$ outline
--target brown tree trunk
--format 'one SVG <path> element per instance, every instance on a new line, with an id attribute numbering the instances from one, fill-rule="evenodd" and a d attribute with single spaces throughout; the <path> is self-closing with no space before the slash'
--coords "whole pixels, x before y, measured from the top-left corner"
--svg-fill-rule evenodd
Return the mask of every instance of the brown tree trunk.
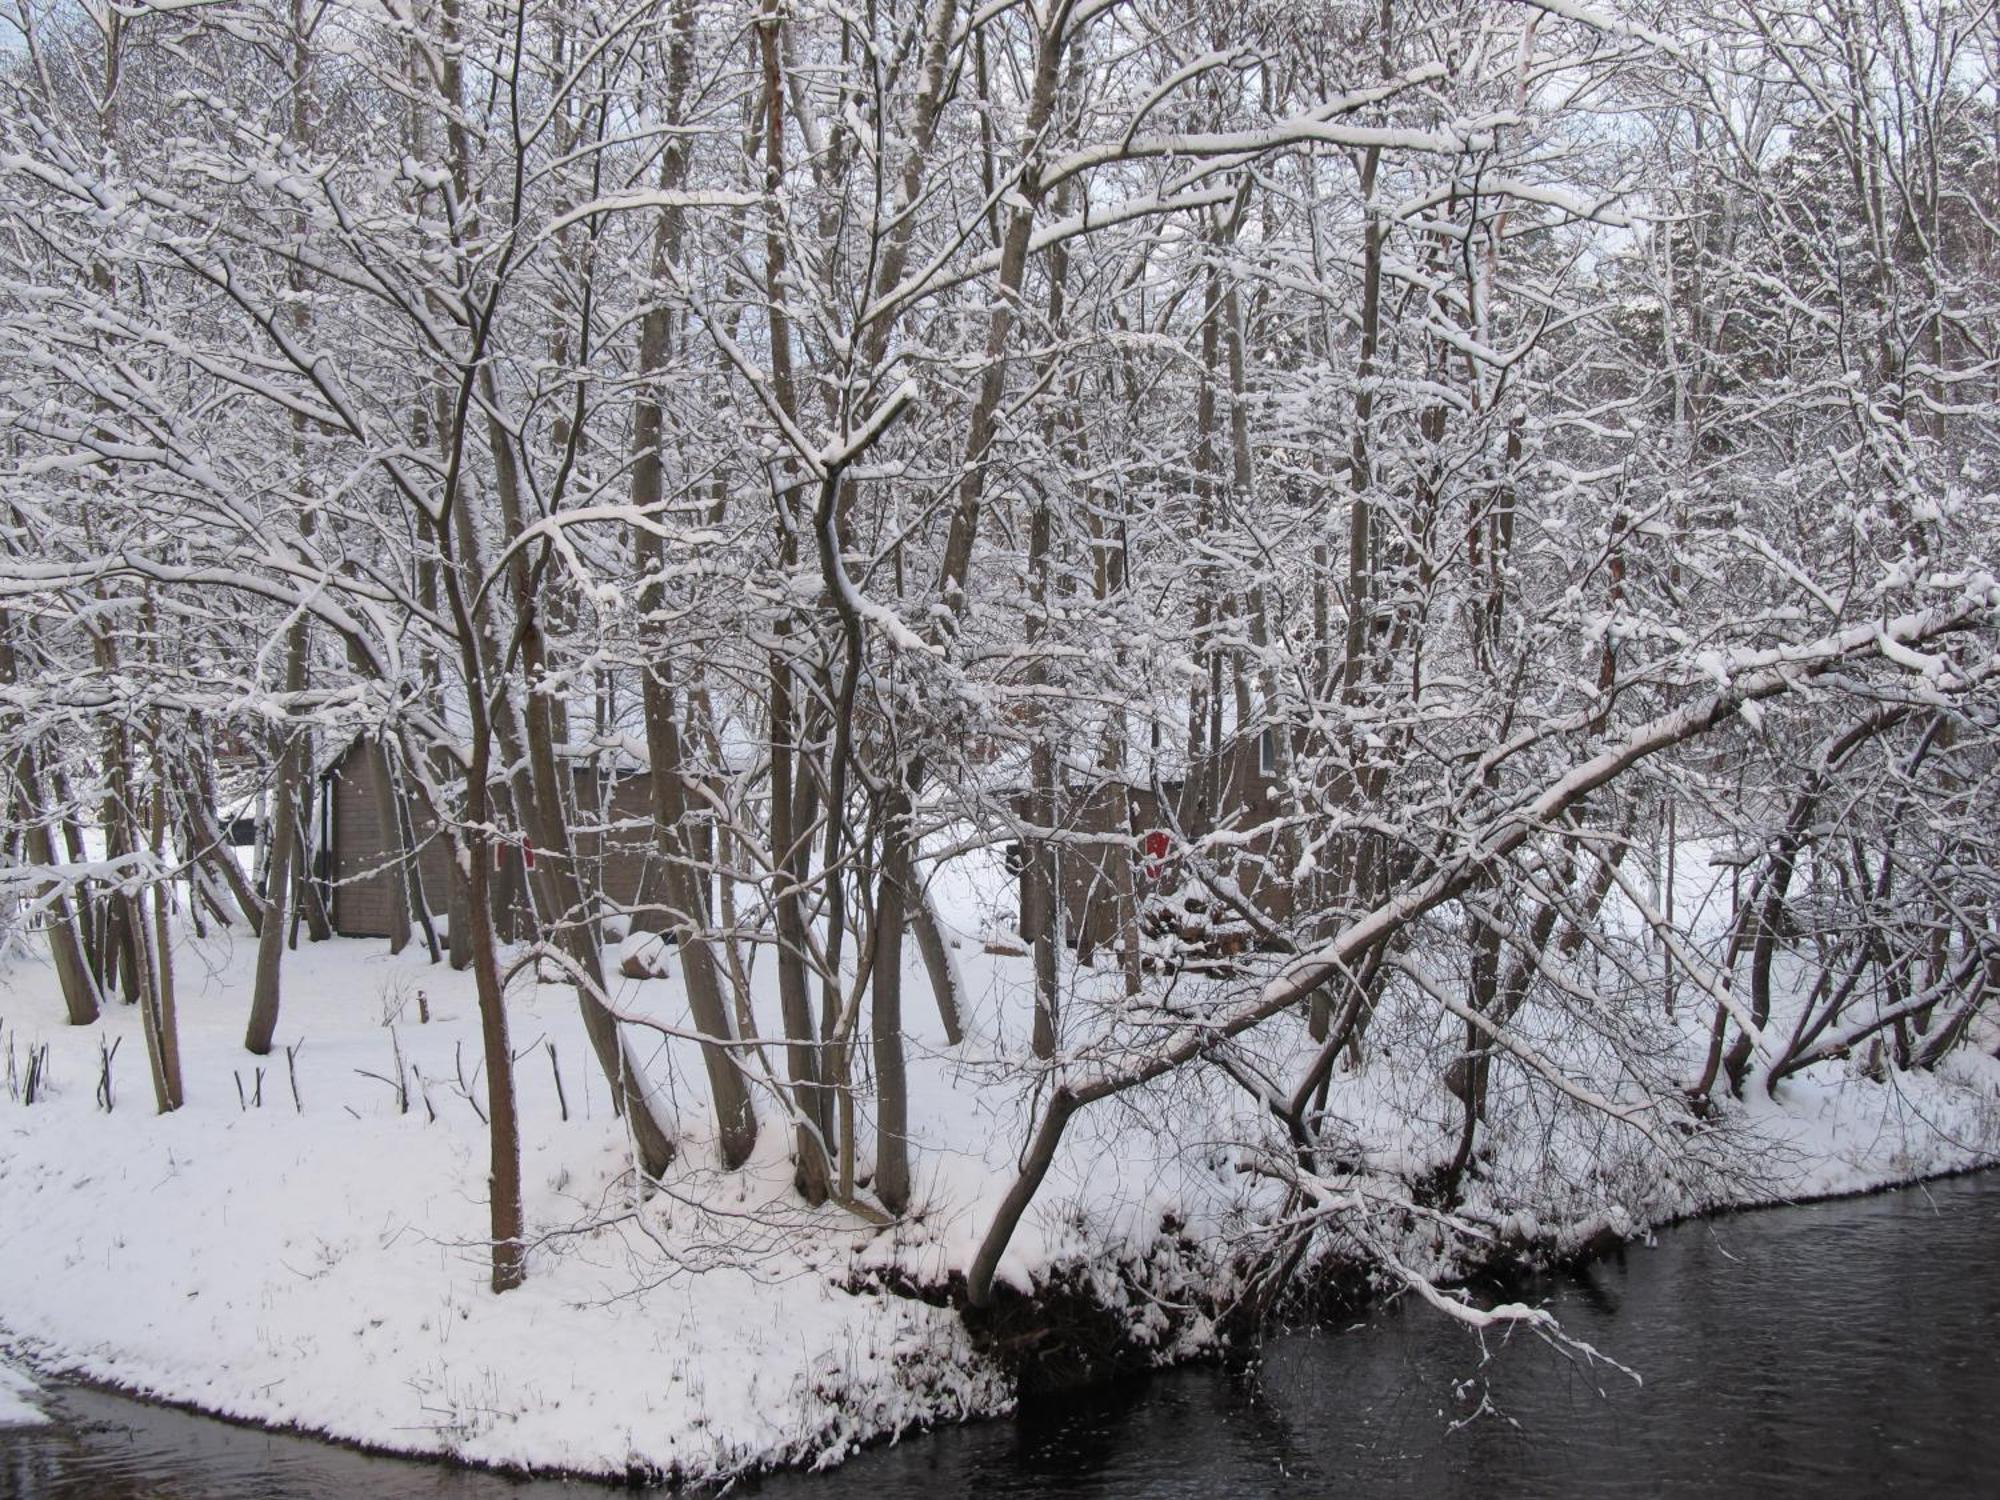
<path id="1" fill-rule="evenodd" d="M 754 1149 L 757 1127 L 753 1102 L 735 1057 L 720 1043 L 734 1037 L 714 950 L 705 931 L 703 893 L 688 868 L 684 833 L 686 759 L 678 726 L 667 644 L 658 628 L 645 626 L 649 659 L 642 691 L 657 852 L 692 1018 L 698 1031 L 719 1041 L 701 1048 L 715 1113 L 721 1157 L 727 1167 L 741 1164 Z M 664 502 L 661 409 L 644 388 L 634 411 L 630 493 L 633 506 L 650 514 Z M 664 114 L 669 123 L 681 121 L 691 71 L 694 7 L 683 0 L 675 6 L 668 53 Z M 666 308 L 650 307 L 640 324 L 638 362 L 643 374 L 659 370 L 667 359 L 670 327 Z M 664 278 L 677 267 L 683 216 L 671 208 L 660 215 L 653 250 L 653 273 Z M 659 573 L 666 563 L 660 537 L 642 528 L 635 533 L 637 560 L 642 577 Z M 662 153 L 660 187 L 669 194 L 683 185 L 688 151 L 677 139 Z M 664 604 L 656 588 L 646 587 L 640 598 L 642 613 Z"/>
<path id="2" fill-rule="evenodd" d="M 772 890 L 781 1012 L 788 1040 L 787 1067 L 800 1120 L 796 1128 L 795 1170 L 798 1189 L 811 1201 L 823 1200 L 830 1188 L 831 1165 L 828 1159 L 832 1109 L 827 1090 L 844 1082 L 823 1077 L 827 1061 L 815 1045 L 807 965 L 808 932 L 804 911 L 804 888 L 810 869 L 810 817 L 800 817 L 811 778 L 800 774 L 798 716 L 791 692 L 792 663 L 787 643 L 794 632 L 790 609 L 782 609 L 773 629 L 778 641 L 769 656 L 768 707 L 771 739 L 770 822 L 772 837 Z M 770 356 L 774 399 L 789 421 L 798 417 L 786 293 L 788 248 L 775 200 L 784 176 L 785 119 L 778 9 L 766 2 L 759 19 L 758 44 L 762 70 L 761 117 L 766 188 L 774 195 L 766 222 L 764 290 L 769 304 Z M 783 488 L 777 495 L 780 569 L 796 567 L 800 552 L 792 491 Z M 829 861 L 829 996 L 838 990 L 841 876 Z M 829 849 L 837 845 L 842 806 L 829 806 Z"/>
<path id="3" fill-rule="evenodd" d="M 587 1035 L 608 1081 L 627 1112 L 643 1170 L 657 1178 L 672 1161 L 676 1152 L 668 1126 L 656 1113 L 643 1070 L 631 1056 L 609 1007 L 595 925 L 583 902 L 566 808 L 566 790 L 556 760 L 538 587 L 525 548 L 516 550 L 508 566 L 518 649 L 526 686 L 524 720 L 529 786 L 517 794 L 517 812 L 534 849 L 533 880 L 539 898 L 541 931 L 568 956 L 585 981 L 576 988 Z M 524 532 L 526 520 L 512 438 L 496 416 L 500 399 L 488 365 L 479 372 L 488 411 L 487 429 L 503 523 L 510 542 Z"/>
<path id="4" fill-rule="evenodd" d="M 1065 914 L 1061 909 L 1064 891 L 1056 854 L 1043 830 L 1053 827 L 1058 811 L 1054 753 L 1045 698 L 1037 700 L 1035 735 L 1030 757 L 1032 829 L 1025 842 L 1024 927 L 1032 947 L 1035 984 L 1031 1045 L 1034 1056 L 1045 1060 L 1054 1056 L 1059 1036 L 1059 952 Z M 1042 614 L 1047 606 L 1051 519 L 1046 496 L 1037 502 L 1030 525 L 1028 615 L 1025 634 L 1030 652 L 1029 679 L 1031 686 L 1046 684 L 1046 665 L 1033 651 L 1045 628 Z"/>
<path id="5" fill-rule="evenodd" d="M 483 754 L 477 754 L 478 768 L 470 791 L 464 847 L 469 855 L 468 943 L 478 999 L 488 1099 L 489 1169 L 490 1286 L 496 1294 L 518 1287 L 525 1278 L 519 1136 L 511 1047 L 491 919 L 490 848 L 487 838 Z"/>
<path id="6" fill-rule="evenodd" d="M 298 801 L 299 825 L 293 863 L 295 890 L 294 925 L 302 919 L 312 942 L 328 941 L 333 935 L 328 908 L 327 891 L 320 876 L 319 861 L 324 852 L 314 834 L 318 813 L 318 792 L 312 772 L 313 759 L 308 739 Z"/>
<path id="7" fill-rule="evenodd" d="M 954 964 L 928 891 L 918 881 L 914 890 L 906 893 L 905 908 L 909 924 L 914 929 L 948 1044 L 956 1046 L 963 1040 L 962 1003 Z"/>
<path id="8" fill-rule="evenodd" d="M 701 905 L 687 863 L 680 831 L 685 810 L 682 779 L 685 769 L 671 686 L 663 662 L 656 660 L 647 672 L 644 687 L 644 707 L 658 855 L 671 927 L 677 939 L 691 1015 L 699 1031 L 724 1042 L 735 1037 L 713 949 L 701 926 Z M 740 1166 L 754 1149 L 758 1126 L 749 1092 L 736 1060 L 724 1045 L 704 1045 L 701 1050 L 715 1111 L 721 1158 L 727 1167 Z"/>
<path id="9" fill-rule="evenodd" d="M 254 935 L 260 931 L 263 902 L 243 870 L 216 816 L 214 793 L 208 775 L 202 773 L 199 791 L 188 798 L 186 806 L 192 855 L 231 895 Z"/>
<path id="10" fill-rule="evenodd" d="M 184 1100 L 172 957 L 171 884 L 164 874 L 169 864 L 169 768 L 161 710 L 154 709 L 148 733 L 153 779 L 151 841 L 158 872 L 151 883 L 152 925 L 150 936 L 151 960 L 143 1020 L 145 1037 L 154 1076 L 158 1111 L 163 1114 L 180 1108 Z M 151 654 L 157 667 L 159 629 L 152 601 L 148 597 L 144 613 Z"/>
<path id="11" fill-rule="evenodd" d="M 389 947 L 391 954 L 400 954 L 412 939 L 412 870 L 413 852 L 405 841 L 405 818 L 392 777 L 386 747 L 378 740 L 367 740 L 364 754 L 387 866 L 384 874 L 390 885 Z"/>
<path id="12" fill-rule="evenodd" d="M 73 1026 L 95 1023 L 99 1014 L 99 991 L 79 938 L 69 895 L 53 880 L 43 888 L 49 903 L 46 930 L 68 1020 Z M 16 763 L 16 813 L 23 829 L 28 858 L 35 864 L 51 867 L 58 865 L 45 817 L 33 751 L 21 750 Z"/>
<path id="13" fill-rule="evenodd" d="M 99 989 L 80 938 L 69 895 L 61 882 L 53 879 L 42 888 L 50 906 L 45 926 L 69 1024 L 88 1025 L 98 1018 L 100 1003 Z M 52 870 L 58 863 L 48 822 L 48 812 L 35 750 L 25 744 L 17 754 L 15 769 L 15 806 L 29 861 Z M 0 609 L 0 681 L 11 686 L 18 682 L 19 662 L 13 638 L 13 623 L 6 611 Z"/>
<path id="14" fill-rule="evenodd" d="M 244 1045 L 252 1054 L 265 1055 L 271 1051 L 280 1008 L 280 974 L 286 931 L 286 900 L 291 890 L 293 866 L 297 856 L 299 791 L 306 777 L 306 743 L 302 734 L 290 734 L 280 755 L 278 778 L 272 797 L 270 825 L 271 850 L 259 936 L 251 1009 Z M 291 625 L 287 640 L 286 690 L 298 694 L 305 687 L 308 645 L 307 624 L 302 617 Z"/>
<path id="15" fill-rule="evenodd" d="M 908 1098 L 904 1059 L 901 1000 L 901 960 L 906 891 L 911 873 L 907 837 L 908 799 L 899 791 L 891 795 L 882 833 L 883 862 L 875 926 L 875 956 L 872 974 L 871 1032 L 877 1089 L 877 1137 L 875 1187 L 877 1197 L 891 1213 L 900 1214 L 909 1206 Z"/>

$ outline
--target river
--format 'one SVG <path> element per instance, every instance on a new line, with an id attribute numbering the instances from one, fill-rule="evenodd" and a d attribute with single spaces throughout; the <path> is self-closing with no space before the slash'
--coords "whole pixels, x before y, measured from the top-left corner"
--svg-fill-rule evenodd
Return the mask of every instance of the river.
<path id="1" fill-rule="evenodd" d="M 1971 1495 L 2000 1490 L 2000 1171 L 1861 1199 L 1743 1214 L 1687 1225 L 1536 1288 L 1572 1333 L 1638 1371 L 1643 1381 L 1562 1355 L 1524 1334 L 1488 1348 L 1420 1306 L 1382 1308 L 1352 1327 L 1276 1338 L 1249 1369 L 1184 1369 L 1009 1419 L 942 1431 L 864 1454 L 826 1475 L 776 1475 L 733 1490 L 777 1500 L 897 1500 L 944 1495 L 1232 1496 L 1417 1495 L 1432 1497 Z M 311 1441 L 267 1435 L 74 1387 L 46 1394 L 53 1423 L 0 1431 L 0 1497 L 15 1500 L 269 1500 L 329 1496 L 400 1500 L 534 1500 L 593 1491 L 359 1455 Z"/>

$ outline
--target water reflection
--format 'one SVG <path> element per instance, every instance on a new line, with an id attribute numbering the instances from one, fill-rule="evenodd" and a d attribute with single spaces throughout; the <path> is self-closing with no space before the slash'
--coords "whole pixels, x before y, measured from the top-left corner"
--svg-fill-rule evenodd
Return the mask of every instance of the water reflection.
<path id="1" fill-rule="evenodd" d="M 2000 1237 L 2000 1176 L 1990 1175 L 1903 1193 L 1686 1225 L 1643 1247 L 1539 1288 L 1573 1334 L 1641 1371 L 1644 1384 L 1520 1334 L 1487 1348 L 1421 1308 L 1395 1309 L 1357 1328 L 1276 1340 L 1252 1372 L 1184 1371 L 1124 1394 L 863 1456 L 842 1470 L 843 1493 L 889 1500 L 968 1490 L 1000 1495 L 1320 1496 L 1338 1492 L 1435 1497 L 1676 1495 L 1975 1494 L 2000 1490 L 2000 1426 L 1986 1416 L 2000 1404 L 2000 1280 L 1990 1261 Z M 789 1475 L 764 1482 L 758 1493 L 795 1500 L 834 1492 Z"/>
<path id="2" fill-rule="evenodd" d="M 551 1482 L 519 1483 L 486 1473 L 359 1454 L 307 1439 L 264 1432 L 72 1387 L 51 1392 L 43 1403 L 56 1422 L 44 1427 L 0 1430 L 0 1496 L 7 1500 L 323 1500 L 378 1496 L 385 1500 L 495 1500 L 502 1495 L 522 1500 L 573 1499 L 611 1493 L 600 1488 Z"/>
<path id="3" fill-rule="evenodd" d="M 1192 1370 L 867 1453 L 827 1475 L 778 1475 L 737 1488 L 773 1500 L 894 1500 L 950 1494 L 1120 1496 L 1320 1496 L 1338 1492 L 1436 1497 L 1655 1495 L 1992 1494 L 2000 1458 L 2000 1281 L 1990 1257 L 2000 1238 L 2000 1173 L 1931 1188 L 1684 1226 L 1641 1248 L 1540 1288 L 1573 1333 L 1642 1371 L 1644 1384 L 1518 1335 L 1488 1349 L 1421 1308 L 1393 1309 L 1355 1328 L 1283 1338 L 1248 1371 Z M 368 1457 L 70 1389 L 53 1395 L 54 1426 L 0 1432 L 0 1495 L 28 1500 L 275 1500 L 313 1496 L 531 1500 L 590 1491 Z"/>

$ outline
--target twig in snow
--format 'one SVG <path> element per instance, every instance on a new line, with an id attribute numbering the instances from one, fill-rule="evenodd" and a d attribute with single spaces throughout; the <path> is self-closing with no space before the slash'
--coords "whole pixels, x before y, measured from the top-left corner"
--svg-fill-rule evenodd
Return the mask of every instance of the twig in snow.
<path id="1" fill-rule="evenodd" d="M 303 1039 L 299 1043 L 287 1045 L 285 1049 L 291 1093 L 294 1099 L 295 1114 L 302 1114 L 302 1104 L 296 1074 L 296 1055 L 303 1045 Z"/>
<path id="2" fill-rule="evenodd" d="M 400 1049 L 400 1043 L 392 1024 L 390 1028 L 395 1074 L 394 1080 L 358 1067 L 355 1071 L 362 1076 L 374 1079 L 392 1088 L 396 1094 L 399 1113 L 409 1113 L 409 1092 L 405 1066 Z"/>
<path id="3" fill-rule="evenodd" d="M 400 1072 L 395 1080 L 374 1072 L 358 1068 L 354 1070 L 358 1075 L 380 1082 L 396 1092 L 399 1113 L 407 1113 L 409 1105 L 407 1080 Z"/>
<path id="4" fill-rule="evenodd" d="M 552 1040 L 545 1043 L 551 1066 L 558 1098 L 562 1121 L 566 1123 L 569 1118 L 564 1088 L 558 1064 L 555 1044 Z"/>
<path id="5" fill-rule="evenodd" d="M 436 1113 L 428 1094 L 428 1090 L 417 1066 L 412 1062 L 410 1066 L 410 1072 L 415 1076 L 418 1088 L 418 1092 L 427 1112 L 427 1123 L 436 1123 Z"/>
<path id="6" fill-rule="evenodd" d="M 546 1041 L 546 1034 L 518 1049 L 511 1052 L 509 1060 L 513 1063 L 518 1064 L 520 1060 Z"/>
<path id="7" fill-rule="evenodd" d="M 466 1080 L 462 1063 L 462 1042 L 454 1044 L 454 1063 L 458 1090 L 472 1108 L 482 1124 L 488 1123 L 486 1113 L 481 1107 Z M 475 1065 L 473 1078 L 476 1083 L 480 1069 L 479 1065 Z"/>
<path id="8" fill-rule="evenodd" d="M 247 1101 L 245 1095 L 240 1071 L 232 1069 L 232 1073 L 239 1098 L 239 1112 L 247 1111 Z"/>
<path id="9" fill-rule="evenodd" d="M 122 1037 L 115 1040 L 107 1047 L 101 1034 L 99 1038 L 101 1073 L 97 1091 L 97 1098 L 100 1106 L 107 1113 L 112 1113 L 114 1104 L 114 1096 L 112 1080 L 112 1063 L 118 1047 L 122 1042 Z"/>

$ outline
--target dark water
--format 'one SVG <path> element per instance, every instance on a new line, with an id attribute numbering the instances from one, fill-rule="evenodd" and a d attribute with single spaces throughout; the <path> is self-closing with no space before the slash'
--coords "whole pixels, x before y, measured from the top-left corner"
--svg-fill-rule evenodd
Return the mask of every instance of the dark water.
<path id="1" fill-rule="evenodd" d="M 1560 1356 L 1526 1335 L 1488 1349 L 1419 1306 L 1388 1310 L 1353 1329 L 1279 1339 L 1252 1371 L 1186 1370 L 1017 1419 L 950 1430 L 865 1454 L 827 1475 L 773 1477 L 734 1490 L 775 1500 L 878 1500 L 945 1495 L 1232 1496 L 1418 1495 L 1426 1497 L 2000 1495 L 2000 1172 L 1922 1189 L 1690 1225 L 1540 1289 L 1571 1332 L 1642 1372 L 1644 1383 Z M 54 1427 L 0 1431 L 0 1496 L 12 1500 L 253 1500 L 330 1496 L 520 1500 L 599 1494 L 590 1486 L 520 1483 L 278 1438 L 75 1389 L 53 1393 Z"/>

